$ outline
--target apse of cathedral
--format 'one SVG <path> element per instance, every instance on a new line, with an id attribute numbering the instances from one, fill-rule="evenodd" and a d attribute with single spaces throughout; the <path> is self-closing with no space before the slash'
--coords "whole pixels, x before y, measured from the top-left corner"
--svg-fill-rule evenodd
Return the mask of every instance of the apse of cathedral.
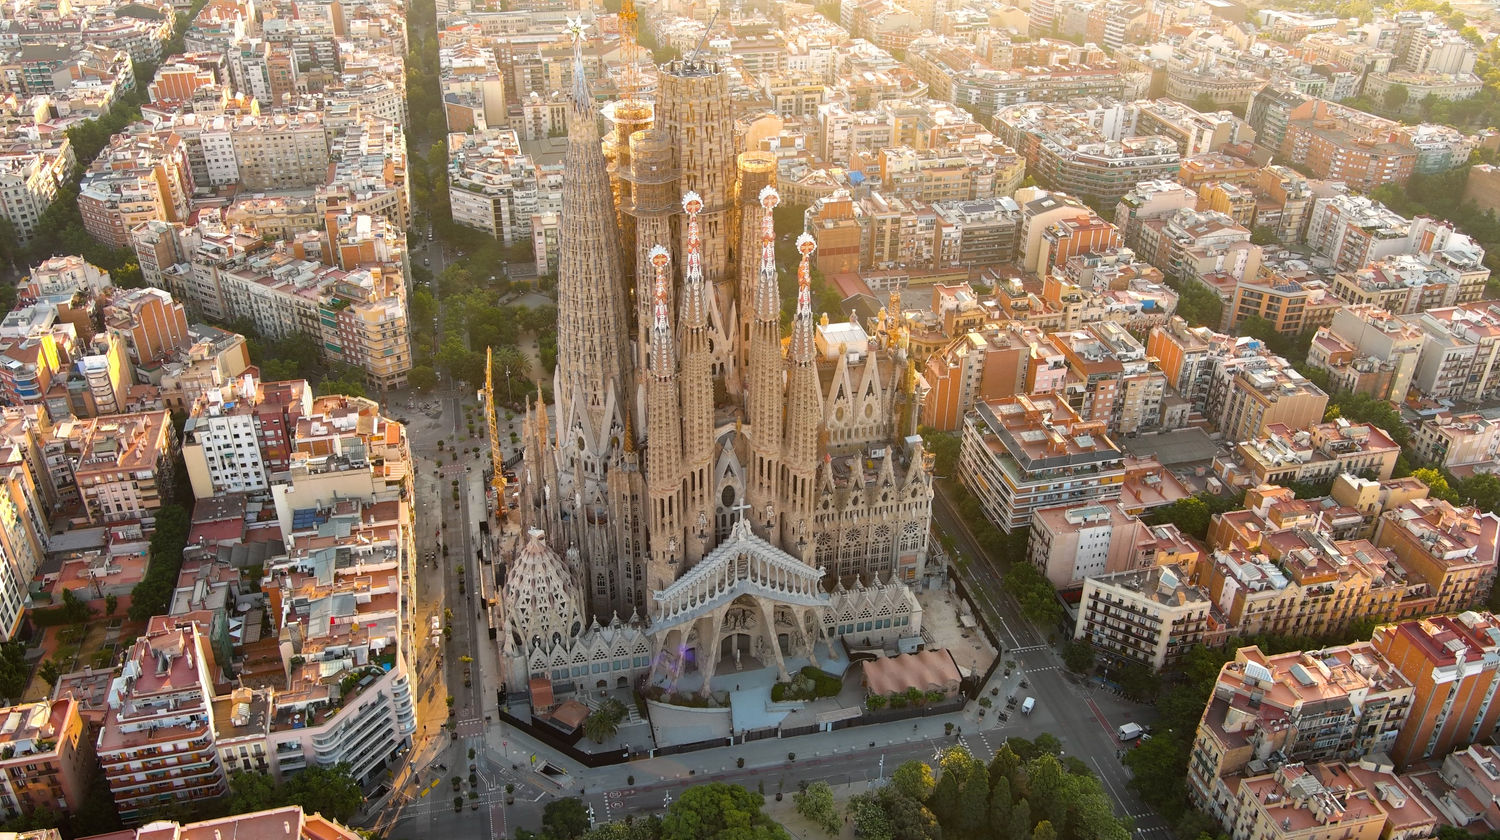
<path id="1" fill-rule="evenodd" d="M 788 334 L 783 328 L 773 217 L 779 202 L 774 158 L 759 152 L 737 152 L 726 77 L 714 63 L 680 59 L 661 68 L 656 104 L 614 103 L 605 138 L 581 64 L 581 26 L 575 26 L 574 82 L 566 153 L 558 270 L 558 352 L 552 417 L 539 401 L 527 411 L 519 516 L 528 533 L 504 589 L 507 670 L 512 687 L 541 676 L 589 687 L 644 676 L 668 681 L 690 667 L 711 676 L 724 657 L 748 655 L 785 673 L 785 657 L 811 658 L 842 636 L 863 645 L 919 632 L 920 610 L 910 588 L 923 579 L 932 496 L 931 475 L 915 425 L 918 382 L 896 303 L 865 324 L 812 313 L 813 236 L 798 235 L 797 298 Z"/>

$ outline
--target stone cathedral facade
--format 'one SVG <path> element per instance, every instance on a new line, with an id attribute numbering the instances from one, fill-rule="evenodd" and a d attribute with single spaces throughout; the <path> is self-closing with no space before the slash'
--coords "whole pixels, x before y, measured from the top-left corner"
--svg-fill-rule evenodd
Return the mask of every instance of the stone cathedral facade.
<path id="1" fill-rule="evenodd" d="M 683 60 L 662 67 L 656 104 L 617 103 L 609 111 L 613 130 L 604 138 L 583 71 L 576 68 L 565 164 L 558 279 L 558 353 L 552 417 L 540 403 L 527 412 L 519 514 L 530 533 L 503 590 L 508 683 L 513 689 L 538 676 L 588 689 L 644 677 L 666 685 L 695 670 L 705 678 L 748 657 L 786 673 L 786 657 L 813 658 L 840 636 L 852 646 L 887 645 L 920 632 L 920 610 L 910 588 L 923 577 L 933 491 L 927 458 L 915 429 L 917 378 L 897 312 L 868 325 L 815 316 L 810 306 L 812 237 L 799 236 L 798 290 L 788 335 L 784 329 L 775 250 L 775 160 L 755 152 L 737 152 L 726 77 L 713 63 Z"/>

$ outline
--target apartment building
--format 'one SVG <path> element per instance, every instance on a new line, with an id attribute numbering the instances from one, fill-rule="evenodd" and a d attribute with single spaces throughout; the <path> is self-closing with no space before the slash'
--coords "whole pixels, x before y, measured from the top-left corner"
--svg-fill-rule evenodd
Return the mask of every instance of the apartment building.
<path id="1" fill-rule="evenodd" d="M 1225 310 L 1223 325 L 1227 330 L 1238 332 L 1246 319 L 1253 317 L 1264 319 L 1280 334 L 1294 336 L 1329 324 L 1337 312 L 1348 305 L 1325 280 L 1313 277 L 1289 277 L 1273 269 L 1263 267 L 1256 275 L 1235 280 L 1229 303 Z"/>
<path id="2" fill-rule="evenodd" d="M 1209 152 L 1184 157 L 1176 179 L 1178 183 L 1195 191 L 1204 184 L 1214 182 L 1248 185 L 1254 182 L 1261 168 L 1249 160 L 1222 152 Z"/>
<path id="3" fill-rule="evenodd" d="M 1269 426 L 1279 424 L 1291 429 L 1307 428 L 1322 420 L 1329 396 L 1314 384 L 1297 373 L 1287 361 L 1276 356 L 1263 355 L 1240 359 L 1240 364 L 1218 367 L 1211 389 L 1210 408 L 1216 397 L 1222 395 L 1222 412 L 1211 412 L 1208 416 L 1217 419 L 1217 427 L 1227 440 L 1247 440 L 1262 435 Z"/>
<path id="4" fill-rule="evenodd" d="M 1339 418 L 1332 422 L 1315 424 L 1307 428 L 1291 428 L 1281 424 L 1270 424 L 1263 435 L 1237 443 L 1231 455 L 1216 457 L 1214 467 L 1216 474 L 1227 484 L 1237 487 L 1295 483 L 1315 484 L 1328 481 L 1341 474 L 1374 475 L 1378 481 L 1389 479 L 1400 449 L 1382 430 L 1370 424 L 1358 424 Z"/>
<path id="5" fill-rule="evenodd" d="M 1213 605 L 1199 588 L 1189 583 L 1187 573 L 1179 566 L 1170 564 L 1088 577 L 1084 582 L 1072 638 L 1090 643 L 1102 657 L 1113 663 L 1145 665 L 1155 670 L 1178 661 L 1187 650 L 1217 636 L 1222 628 Z"/>
<path id="6" fill-rule="evenodd" d="M 1487 597 L 1495 578 L 1497 558 L 1497 537 L 1500 533 L 1500 517 L 1471 508 L 1458 508 L 1440 499 L 1423 498 L 1410 501 L 1382 514 L 1373 540 L 1377 546 L 1389 549 L 1429 585 L 1437 600 L 1434 612 L 1448 612 L 1469 608 Z"/>
<path id="7" fill-rule="evenodd" d="M 1390 806 L 1404 805 L 1403 792 L 1388 785 L 1374 790 L 1365 788 L 1346 764 L 1337 762 L 1305 763 L 1293 762 L 1280 765 L 1273 772 L 1246 779 L 1239 784 L 1238 817 L 1228 829 L 1234 839 L 1297 840 L 1336 836 L 1353 840 L 1378 840 L 1386 835 Z M 1419 823 L 1423 831 L 1436 827 L 1430 816 Z"/>
<path id="8" fill-rule="evenodd" d="M 1203 113 L 1172 99 L 1158 99 L 1133 103 L 1138 111 L 1137 128 L 1142 134 L 1155 134 L 1174 140 L 1183 158 L 1217 151 L 1225 145 L 1240 142 L 1240 131 L 1246 125 L 1227 111 Z"/>
<path id="9" fill-rule="evenodd" d="M 1490 401 L 1500 390 L 1500 307 L 1482 301 L 1464 306 L 1429 310 L 1418 316 L 1408 316 L 1409 322 L 1422 332 L 1423 340 L 1412 382 L 1424 394 L 1433 398 L 1456 398 L 1474 402 Z"/>
<path id="10" fill-rule="evenodd" d="M 211 498 L 226 493 L 265 490 L 272 479 L 290 468 L 292 433 L 299 419 L 312 411 L 312 388 L 303 380 L 263 383 L 248 374 L 224 387 L 209 389 L 195 399 L 184 428 L 182 450 L 187 475 L 197 499 Z"/>
<path id="11" fill-rule="evenodd" d="M 1103 422 L 1082 420 L 1061 395 L 1051 394 L 1022 395 L 977 403 L 966 416 L 959 461 L 960 479 L 982 504 L 987 517 L 1007 532 L 1029 525 L 1033 513 L 1038 509 L 1060 505 L 1100 503 L 1119 497 L 1124 477 L 1123 453 L 1106 434 Z"/>
<path id="12" fill-rule="evenodd" d="M 449 195 L 455 222 L 487 232 L 508 244 L 531 240 L 531 218 L 538 213 L 561 212 L 562 164 L 540 165 L 529 155 L 521 151 L 518 134 L 511 130 L 498 130 L 477 134 L 449 134 Z"/>
<path id="13" fill-rule="evenodd" d="M 1191 571 L 1198 558 L 1199 550 L 1172 525 L 1148 526 L 1127 510 L 1121 500 L 1079 507 L 1059 507 L 1040 509 L 1033 514 L 1027 559 L 1059 589 L 1072 589 L 1082 584 L 1085 578 L 1172 563 Z"/>
<path id="14" fill-rule="evenodd" d="M 1133 332 L 1165 324 L 1176 310 L 1178 294 L 1164 283 L 1160 270 L 1136 259 L 1134 253 L 1127 248 L 1108 248 L 1100 251 L 1074 255 L 1043 277 L 1042 300 L 1063 314 L 1062 329 L 1075 330 L 1088 325 L 1106 321 L 1120 324 Z"/>
<path id="15" fill-rule="evenodd" d="M 1335 478 L 1329 497 L 1340 505 L 1356 510 L 1360 515 L 1363 523 L 1358 536 L 1363 539 L 1372 539 L 1381 515 L 1413 499 L 1426 498 L 1430 489 L 1419 480 L 1411 477 L 1381 481 L 1373 481 L 1349 474 L 1342 474 Z"/>
<path id="16" fill-rule="evenodd" d="M 65 255 L 48 258 L 32 268 L 28 277 L 22 281 L 20 292 L 22 298 L 38 299 L 59 296 L 71 297 L 80 292 L 92 297 L 112 286 L 111 279 L 106 271 L 75 255 Z"/>
<path id="17" fill-rule="evenodd" d="M 51 149 L 0 154 L 0 214 L 11 223 L 18 243 L 25 246 L 33 240 L 43 214 L 56 196 L 60 186 L 68 181 L 74 164 L 74 156 L 69 141 L 65 141 Z"/>
<path id="18" fill-rule="evenodd" d="M 1166 377 L 1162 372 L 1153 368 L 1143 346 L 1121 324 L 1105 321 L 1078 330 L 1053 332 L 1049 337 L 1062 353 L 1070 372 L 1069 382 L 1063 389 L 1069 404 L 1082 419 L 1102 422 L 1109 433 L 1130 435 L 1159 428 L 1162 421 L 1162 402 L 1165 395 Z"/>
<path id="19" fill-rule="evenodd" d="M 11 818 L 47 810 L 60 815 L 68 815 L 82 805 L 87 795 L 92 752 L 85 736 L 85 728 L 78 701 L 69 696 L 58 699 L 0 708 L 0 812 Z"/>
<path id="20" fill-rule="evenodd" d="M 983 200 L 1012 195 L 1025 178 L 1026 163 L 1015 150 L 997 141 L 981 143 L 974 139 L 967 139 L 939 148 L 915 148 L 907 145 L 878 148 L 875 153 L 881 191 L 890 197 L 930 202 Z"/>
<path id="21" fill-rule="evenodd" d="M 1411 447 L 1418 460 L 1438 464 L 1451 470 L 1458 467 L 1471 466 L 1476 467 L 1493 462 L 1500 453 L 1500 423 L 1475 413 L 1455 414 L 1448 412 L 1441 412 L 1435 416 L 1423 420 L 1413 436 Z"/>
<path id="22" fill-rule="evenodd" d="M 1020 393 L 1040 393 L 1060 390 L 1068 369 L 1062 354 L 1043 331 L 1016 321 L 986 323 L 948 342 L 927 358 L 922 369 L 929 390 L 923 395 L 922 423 L 951 431 L 960 429 L 964 416 L 977 401 L 997 399 Z"/>
<path id="23" fill-rule="evenodd" d="M 13 427 L 13 418 L 7 417 L 7 442 L 0 450 L 0 550 L 6 561 L 0 568 L 0 640 L 11 641 L 21 630 L 31 584 L 46 556 L 46 537 L 49 532 L 49 487 L 38 444 L 39 425 L 21 421 Z"/>
<path id="24" fill-rule="evenodd" d="M 1354 622 L 1372 618 L 1393 619 L 1420 614 L 1434 603 L 1418 575 L 1396 558 L 1361 539 L 1336 539 L 1333 526 L 1305 520 L 1294 524 L 1279 524 L 1265 517 L 1225 515 L 1215 532 L 1220 543 L 1233 531 L 1230 547 L 1217 549 L 1200 564 L 1198 582 L 1224 614 L 1227 625 L 1242 634 L 1272 633 L 1320 636 L 1343 632 Z M 1356 512 L 1347 519 L 1356 530 L 1362 522 Z"/>
<path id="25" fill-rule="evenodd" d="M 1397 254 L 1369 264 L 1357 271 L 1337 273 L 1334 278 L 1335 294 L 1352 304 L 1372 304 L 1396 315 L 1420 313 L 1429 309 L 1452 306 L 1480 299 L 1488 271 L 1468 272 L 1468 278 L 1425 255 L 1417 254 Z"/>
<path id="26" fill-rule="evenodd" d="M 342 268 L 297 257 L 308 250 L 280 244 L 272 250 L 256 247 L 259 240 L 236 233 L 205 233 L 189 265 L 180 264 L 165 275 L 178 298 L 198 302 L 203 315 L 223 319 L 251 318 L 263 336 L 284 337 L 299 333 L 316 337 L 327 359 L 361 368 L 372 386 L 383 389 L 400 387 L 412 365 L 409 321 L 406 314 L 404 277 L 394 264 L 400 257 L 400 238 L 392 239 L 384 219 L 360 216 L 349 219 L 339 216 L 332 244 L 337 254 L 324 253 L 324 259 L 339 261 Z M 302 245 L 321 245 L 321 240 L 315 237 Z"/>
<path id="27" fill-rule="evenodd" d="M 365 783 L 375 779 L 411 741 L 416 728 L 415 698 L 404 652 L 411 650 L 414 616 L 408 584 L 402 584 L 402 564 L 412 548 L 402 500 L 361 497 L 337 499 L 329 497 L 316 506 L 296 509 L 288 536 L 291 547 L 288 557 L 270 568 L 263 586 L 269 596 L 274 628 L 293 656 L 287 667 L 286 687 L 277 686 L 268 720 L 266 756 L 282 778 L 308 766 L 348 762 L 353 776 Z M 292 495 L 304 503 L 323 493 L 295 487 Z M 313 474 L 293 474 L 294 486 Z"/>
<path id="28" fill-rule="evenodd" d="M 1241 787 L 1246 776 L 1260 775 L 1284 764 L 1328 760 L 1350 754 L 1363 755 L 1390 748 L 1406 720 L 1414 694 L 1412 683 L 1367 641 L 1315 651 L 1267 656 L 1256 647 L 1241 648 L 1221 670 L 1191 746 L 1188 768 L 1189 798 L 1227 826 L 1239 823 Z"/>
<path id="29" fill-rule="evenodd" d="M 307 815 L 300 806 L 295 805 L 197 822 L 179 823 L 169 820 L 154 821 L 150 825 L 113 834 L 119 840 L 210 840 L 214 838 L 244 838 L 248 840 L 357 840 L 362 836 L 356 831 L 315 813 Z"/>
<path id="30" fill-rule="evenodd" d="M 1286 132 L 1278 151 L 1286 160 L 1307 166 L 1318 179 L 1340 181 L 1355 189 L 1367 192 L 1384 183 L 1405 184 L 1416 166 L 1417 151 L 1394 131 L 1397 123 L 1323 100 L 1313 100 L 1294 107 L 1288 115 Z"/>
<path id="31" fill-rule="evenodd" d="M 1373 262 L 1411 250 L 1411 222 L 1366 196 L 1345 193 L 1315 198 L 1308 219 L 1304 241 L 1315 253 L 1332 261 L 1335 269 L 1341 271 L 1356 271 Z"/>
<path id="32" fill-rule="evenodd" d="M 176 357 L 191 343 L 185 308 L 162 289 L 146 288 L 114 290 L 102 307 L 103 320 L 107 333 L 117 337 L 126 349 L 132 369 L 138 371 L 137 375 L 148 381 L 151 377 L 148 369 L 155 368 Z"/>
<path id="33" fill-rule="evenodd" d="M 328 138 L 321 113 L 302 112 L 295 114 L 277 114 L 239 117 L 232 125 L 230 135 L 240 183 L 247 191 L 258 191 L 304 188 L 324 184 L 327 180 L 330 161 Z"/>
<path id="34" fill-rule="evenodd" d="M 192 195 L 193 186 L 184 143 L 174 133 L 160 134 L 142 130 L 115 134 L 85 173 L 79 185 L 78 205 L 85 229 L 97 240 L 111 247 L 125 247 L 131 244 L 131 232 L 140 225 L 151 221 L 180 222 L 186 219 L 188 198 Z"/>
<path id="35" fill-rule="evenodd" d="M 228 778 L 214 745 L 214 687 L 219 671 L 210 646 L 196 623 L 188 622 L 182 626 L 160 627 L 138 638 L 129 649 L 118 677 L 110 684 L 105 717 L 96 742 L 97 756 L 122 821 L 133 825 L 153 807 L 166 803 L 186 803 L 223 796 L 228 790 Z"/>
<path id="36" fill-rule="evenodd" d="M 1250 242 L 1250 231 L 1225 214 L 1206 210 L 1181 209 L 1164 216 L 1144 220 L 1139 231 L 1138 252 L 1143 259 L 1160 269 L 1168 278 L 1184 281 L 1199 281 L 1228 302 L 1228 295 L 1217 286 L 1255 277 L 1261 266 L 1262 249 Z"/>
<path id="37" fill-rule="evenodd" d="M 1312 185 L 1298 173 L 1285 166 L 1271 165 L 1257 171 L 1251 185 L 1256 201 L 1254 226 L 1273 229 L 1279 242 L 1288 246 L 1300 243 L 1313 199 Z"/>
<path id="38" fill-rule="evenodd" d="M 1206 399 L 1212 377 L 1212 357 L 1218 354 L 1221 345 L 1232 339 L 1207 327 L 1193 327 L 1180 317 L 1174 315 L 1163 325 L 1153 327 L 1147 337 L 1146 350 L 1148 356 L 1157 360 L 1157 365 L 1167 379 L 1167 383 L 1181 397 L 1191 403 L 1202 404 Z"/>
<path id="39" fill-rule="evenodd" d="M 1500 703 L 1494 702 L 1500 690 L 1500 620 L 1487 612 L 1467 612 L 1423 618 L 1377 627 L 1369 643 L 1414 686 L 1410 713 L 1388 754 L 1402 768 L 1447 754 L 1454 750 L 1492 737 L 1500 718 Z"/>
<path id="40" fill-rule="evenodd" d="M 1134 136 L 1129 128 L 1123 106 L 1117 105 L 1107 109 L 1104 119 L 1073 105 L 1032 104 L 1008 107 L 996 114 L 996 126 L 1001 137 L 1026 158 L 1027 171 L 1045 186 L 1085 199 L 1101 202 L 1107 206 L 1117 202 L 1140 182 L 1172 178 L 1180 167 L 1181 155 L 1174 140 L 1156 135 Z"/>
<path id="41" fill-rule="evenodd" d="M 64 420 L 54 427 L 53 441 L 48 444 L 49 460 L 58 466 L 52 471 L 56 485 L 73 489 L 81 501 L 84 513 L 91 524 L 104 524 L 134 520 L 154 520 L 155 512 L 171 498 L 177 441 L 168 411 L 133 414 L 119 414 L 84 420 Z"/>
<path id="42" fill-rule="evenodd" d="M 1350 392 L 1368 395 L 1378 399 L 1402 402 L 1411 384 L 1423 342 L 1421 331 L 1383 309 L 1367 303 L 1341 307 L 1334 315 L 1330 325 L 1317 329 L 1310 346 L 1307 361 L 1311 367 L 1328 372 L 1330 388 L 1335 392 Z"/>

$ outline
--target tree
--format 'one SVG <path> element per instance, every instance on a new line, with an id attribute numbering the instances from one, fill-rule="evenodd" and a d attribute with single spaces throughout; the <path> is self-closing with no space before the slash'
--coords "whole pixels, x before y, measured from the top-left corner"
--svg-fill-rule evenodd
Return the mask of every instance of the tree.
<path id="1" fill-rule="evenodd" d="M 989 794 L 988 768 L 961 745 L 944 750 L 939 762 L 942 772 L 928 803 L 944 832 L 963 837 L 981 834 L 987 818 Z"/>
<path id="2" fill-rule="evenodd" d="M 285 802 L 274 779 L 270 775 L 256 772 L 241 771 L 233 774 L 230 780 L 230 810 L 235 813 L 247 813 L 265 810 L 283 806 Z"/>
<path id="3" fill-rule="evenodd" d="M 924 447 L 934 455 L 934 474 L 941 476 L 953 476 L 960 448 L 960 438 L 956 434 L 940 431 L 931 427 L 924 426 L 918 429 L 923 439 Z"/>
<path id="4" fill-rule="evenodd" d="M 55 686 L 61 675 L 61 670 L 58 664 L 55 660 L 49 658 L 41 664 L 38 670 L 38 675 L 50 686 Z"/>
<path id="5" fill-rule="evenodd" d="M 67 624 L 83 624 L 93 615 L 92 611 L 84 601 L 76 596 L 73 590 L 64 589 L 62 599 L 62 614 Z"/>
<path id="6" fill-rule="evenodd" d="M 351 768 L 346 762 L 330 768 L 313 765 L 299 772 L 280 786 L 269 775 L 252 772 L 237 772 L 230 779 L 230 810 L 236 814 L 298 804 L 308 813 L 319 813 L 328 818 L 347 823 L 364 804 L 364 795 L 359 785 L 350 774 Z"/>
<path id="7" fill-rule="evenodd" d="M 988 815 L 989 825 L 994 828 L 1008 826 L 1013 802 L 1009 778 L 1003 777 L 997 778 L 992 778 L 992 786 L 988 809 Z"/>
<path id="8" fill-rule="evenodd" d="M 0 644 L 0 697 L 12 701 L 20 700 L 30 676 L 30 669 L 25 661 L 25 649 L 23 643 L 16 641 Z"/>
<path id="9" fill-rule="evenodd" d="M 1455 489 L 1456 494 L 1467 503 L 1486 511 L 1500 512 L 1500 477 L 1487 473 L 1477 473 L 1460 481 Z"/>
<path id="10" fill-rule="evenodd" d="M 865 840 L 893 840 L 894 834 L 893 825 L 880 795 L 876 792 L 867 792 L 853 796 L 848 804 L 847 809 L 854 822 L 856 834 Z"/>
<path id="11" fill-rule="evenodd" d="M 1076 639 L 1068 641 L 1064 648 L 1063 659 L 1066 666 L 1070 670 L 1076 673 L 1087 673 L 1094 665 L 1094 651 L 1092 646 L 1085 642 Z"/>
<path id="12" fill-rule="evenodd" d="M 597 709 L 590 713 L 583 723 L 584 734 L 597 744 L 601 744 L 613 737 L 617 733 L 620 722 L 625 718 L 626 708 L 618 701 L 611 698 L 604 703 Z"/>
<path id="13" fill-rule="evenodd" d="M 1279 238 L 1275 229 L 1268 226 L 1257 225 L 1251 232 L 1251 243 L 1262 247 L 1278 244 Z"/>
<path id="14" fill-rule="evenodd" d="M 1026 799 L 1030 804 L 1033 816 L 1041 820 L 1058 820 L 1065 817 L 1068 804 L 1067 775 L 1057 757 L 1049 753 L 1043 753 L 1028 763 Z"/>
<path id="15" fill-rule="evenodd" d="M 587 808 L 581 799 L 575 796 L 550 801 L 544 808 L 542 818 L 542 835 L 549 840 L 573 840 L 582 836 L 589 831 L 590 818 Z"/>
<path id="16" fill-rule="evenodd" d="M 1438 469 L 1430 468 L 1420 468 L 1413 471 L 1412 476 L 1428 486 L 1430 497 L 1453 501 L 1457 498 L 1450 487 L 1447 478 Z"/>
<path id="17" fill-rule="evenodd" d="M 931 766 L 918 760 L 909 760 L 898 766 L 892 775 L 891 784 L 897 792 L 919 802 L 926 802 L 933 792 L 936 782 Z"/>
<path id="18" fill-rule="evenodd" d="M 109 617 L 113 616 L 118 606 L 118 597 L 111 593 L 105 595 L 104 602 L 106 616 Z"/>
<path id="19" fill-rule="evenodd" d="M 789 840 L 789 834 L 762 812 L 763 797 L 740 786 L 715 782 L 690 787 L 671 805 L 662 821 L 661 840 Z"/>
<path id="20" fill-rule="evenodd" d="M 1051 821 L 1043 820 L 1034 827 L 1031 836 L 1031 840 L 1057 840 L 1058 836 L 1057 832 L 1052 826 Z"/>
<path id="21" fill-rule="evenodd" d="M 797 813 L 815 824 L 828 834 L 834 834 L 838 832 L 841 825 L 832 789 L 825 781 L 815 781 L 805 789 L 796 793 L 793 798 Z"/>
<path id="22" fill-rule="evenodd" d="M 1169 505 L 1155 509 L 1147 517 L 1151 525 L 1174 524 L 1183 533 L 1202 540 L 1206 538 L 1212 515 L 1204 499 L 1196 495 L 1181 499 Z"/>
<path id="23" fill-rule="evenodd" d="M 1030 806 L 1028 800 L 1022 798 L 1015 803 L 1011 811 L 1010 821 L 1008 827 L 1008 836 L 1014 840 L 1024 840 L 1029 837 L 1033 824 Z"/>
<path id="24" fill-rule="evenodd" d="M 306 813 L 318 813 L 345 824 L 357 814 L 364 802 L 364 796 L 359 784 L 351 775 L 352 769 L 348 763 L 340 763 L 330 768 L 313 765 L 300 771 L 282 786 L 282 795 L 288 803 L 300 805 Z"/>
<path id="25" fill-rule="evenodd" d="M 408 381 L 411 386 L 422 392 L 429 391 L 437 385 L 436 371 L 430 365 L 416 365 L 408 373 Z"/>
<path id="26" fill-rule="evenodd" d="M 1128 786 L 1147 803 L 1161 810 L 1165 803 L 1174 803 L 1186 797 L 1187 791 L 1184 783 L 1185 751 L 1176 732 L 1155 734 L 1151 740 L 1143 741 L 1125 755 L 1123 762 L 1132 774 Z"/>
<path id="27" fill-rule="evenodd" d="M 1406 85 L 1398 83 L 1392 83 L 1384 92 L 1382 98 L 1383 103 L 1388 111 L 1397 112 L 1403 109 L 1409 101 L 1410 91 Z"/>

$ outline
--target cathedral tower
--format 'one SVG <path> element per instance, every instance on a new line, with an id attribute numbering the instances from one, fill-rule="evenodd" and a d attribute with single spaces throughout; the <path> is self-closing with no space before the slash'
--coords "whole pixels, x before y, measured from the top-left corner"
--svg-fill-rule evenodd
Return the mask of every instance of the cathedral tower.
<path id="1" fill-rule="evenodd" d="M 775 503 L 779 502 L 779 472 L 783 425 L 785 371 L 781 347 L 780 316 L 781 309 L 775 251 L 774 209 L 780 204 L 780 196 L 772 186 L 765 186 L 759 191 L 760 223 L 758 261 L 753 285 L 748 277 L 740 285 L 752 288 L 752 294 L 743 297 L 750 323 L 746 344 L 749 357 L 744 379 L 747 414 L 750 420 L 751 465 L 746 497 L 757 518 L 757 533 L 768 540 L 777 538 Z"/>
<path id="2" fill-rule="evenodd" d="M 811 308 L 811 257 L 816 248 L 815 239 L 804 232 L 798 237 L 797 245 L 801 258 L 798 270 L 798 295 L 786 365 L 787 371 L 786 413 L 782 457 L 782 491 L 787 509 L 783 515 L 780 542 L 786 550 L 806 558 L 810 555 L 815 479 L 819 462 L 819 438 L 821 429 L 822 399 L 816 356 L 815 328 Z"/>
<path id="3" fill-rule="evenodd" d="M 726 73 L 717 63 L 684 58 L 660 67 L 654 127 L 665 135 L 673 152 L 672 167 L 680 190 L 697 192 L 703 202 L 700 217 L 701 264 L 708 293 L 708 314 L 716 372 L 724 372 L 730 361 L 735 330 L 732 325 L 733 302 L 730 251 L 734 238 L 730 223 L 736 172 L 732 106 Z M 679 217 L 676 228 L 678 257 L 685 266 L 687 219 Z M 651 244 L 643 230 L 637 230 L 638 250 Z"/>
<path id="4" fill-rule="evenodd" d="M 757 291 L 762 260 L 761 247 L 765 211 L 763 207 L 763 190 L 776 185 L 777 163 L 775 156 L 766 152 L 744 152 L 739 155 L 736 218 L 738 242 L 736 284 L 737 335 L 735 341 L 736 358 L 727 383 L 731 394 L 739 398 L 749 386 L 744 380 L 750 365 L 750 337 L 756 318 L 753 299 Z"/>
<path id="5" fill-rule="evenodd" d="M 715 500 L 711 481 L 714 446 L 714 408 L 713 359 L 709 329 L 709 297 L 703 272 L 700 218 L 704 205 L 698 193 L 690 192 L 684 197 L 683 206 L 686 215 L 685 266 L 679 315 L 682 329 L 682 362 L 681 403 L 685 514 L 700 536 L 691 541 L 689 557 L 692 562 L 701 558 L 710 548 L 708 528 L 714 520 Z"/>
<path id="6" fill-rule="evenodd" d="M 647 568 L 647 586 L 650 591 L 662 590 L 675 579 L 682 552 L 682 441 L 676 349 L 670 323 L 670 256 L 664 247 L 658 245 L 651 250 L 654 279 L 650 355 L 647 383 L 648 448 L 647 453 L 648 490 L 650 501 L 649 539 L 650 559 Z"/>
<path id="7" fill-rule="evenodd" d="M 571 23 L 575 41 L 574 87 L 568 117 L 569 140 L 564 162 L 568 177 L 564 179 L 561 213 L 564 229 L 559 241 L 557 365 L 554 386 L 557 409 L 557 505 L 562 515 L 552 523 L 554 544 L 578 548 L 587 570 L 586 598 L 598 615 L 619 607 L 630 608 L 625 588 L 634 576 L 634 561 L 619 550 L 618 523 L 611 520 L 611 512 L 631 509 L 634 505 L 621 503 L 619 482 L 611 482 L 610 473 L 624 454 L 630 359 L 627 353 L 620 246 L 611 187 L 601 146 L 593 100 L 583 67 L 581 23 Z"/>

